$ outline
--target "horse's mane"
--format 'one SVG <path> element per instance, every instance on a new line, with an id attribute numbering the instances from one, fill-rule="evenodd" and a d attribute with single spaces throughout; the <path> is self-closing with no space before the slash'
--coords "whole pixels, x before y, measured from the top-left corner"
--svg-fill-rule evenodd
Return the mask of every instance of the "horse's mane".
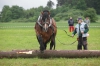
<path id="1" fill-rule="evenodd" d="M 50 12 L 48 10 L 44 10 L 43 12 Z"/>
<path id="2" fill-rule="evenodd" d="M 42 14 L 42 20 L 45 21 L 45 19 L 49 19 L 50 18 L 49 14 L 50 16 L 50 12 L 48 10 L 44 10 Z"/>

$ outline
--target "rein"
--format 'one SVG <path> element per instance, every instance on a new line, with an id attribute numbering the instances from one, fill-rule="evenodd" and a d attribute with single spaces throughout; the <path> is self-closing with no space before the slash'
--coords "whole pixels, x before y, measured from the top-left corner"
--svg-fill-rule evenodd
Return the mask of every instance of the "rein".
<path id="1" fill-rule="evenodd" d="M 56 37 L 60 44 L 61 43 L 63 45 L 70 45 L 74 44 L 77 40 L 76 40 L 73 42 L 69 44 L 62 43 L 57 37 Z"/>
<path id="2" fill-rule="evenodd" d="M 61 44 L 66 45 L 70 45 L 74 44 L 77 40 L 76 40 L 70 44 L 68 44 L 62 43 L 57 37 L 57 39 Z M 41 16 L 39 16 L 37 24 L 38 22 L 39 26 L 43 27 L 43 25 L 39 22 L 41 18 Z M 67 36 L 72 37 L 72 36 L 67 33 L 67 31 L 63 30 L 67 35 Z M 52 20 L 50 18 L 50 21 L 49 28 L 52 24 Z M 46 21 L 45 20 L 45 22 L 46 22 Z M 54 25 L 54 27 L 55 27 L 55 26 Z M 56 26 L 56 28 L 57 28 L 57 27 Z"/>
<path id="3" fill-rule="evenodd" d="M 66 45 L 70 45 L 74 44 L 77 40 L 76 40 L 73 42 L 69 44 L 62 43 L 58 38 L 57 39 L 61 44 Z M 67 36 L 72 37 L 72 36 L 67 33 L 67 31 L 63 30 L 67 35 Z"/>
<path id="4" fill-rule="evenodd" d="M 68 32 L 64 30 L 67 35 L 67 36 L 72 37 L 72 36 L 67 33 Z"/>

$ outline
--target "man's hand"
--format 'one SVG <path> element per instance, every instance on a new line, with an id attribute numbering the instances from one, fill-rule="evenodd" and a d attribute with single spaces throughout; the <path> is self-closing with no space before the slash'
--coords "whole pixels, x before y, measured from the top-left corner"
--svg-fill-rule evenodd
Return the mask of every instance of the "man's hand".
<path id="1" fill-rule="evenodd" d="M 84 31 L 81 31 L 82 34 L 84 34 Z"/>
<path id="2" fill-rule="evenodd" d="M 77 41 L 79 41 L 79 38 L 77 38 Z"/>

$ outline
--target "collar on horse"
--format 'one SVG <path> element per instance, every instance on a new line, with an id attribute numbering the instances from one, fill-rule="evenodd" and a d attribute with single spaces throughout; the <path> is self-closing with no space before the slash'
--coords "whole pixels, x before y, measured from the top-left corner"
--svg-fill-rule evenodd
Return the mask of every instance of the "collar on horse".
<path id="1" fill-rule="evenodd" d="M 43 27 L 43 26 L 40 21 L 42 20 L 42 17 L 40 15 L 38 18 L 37 24 L 38 22 L 39 26 Z M 49 28 L 52 24 L 52 18 L 50 18 Z"/>

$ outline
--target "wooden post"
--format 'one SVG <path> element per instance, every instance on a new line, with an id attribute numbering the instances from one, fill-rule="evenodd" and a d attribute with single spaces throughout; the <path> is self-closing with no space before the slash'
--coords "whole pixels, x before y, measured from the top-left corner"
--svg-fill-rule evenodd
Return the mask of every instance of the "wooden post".
<path id="1" fill-rule="evenodd" d="M 91 57 L 100 57 L 100 50 L 46 50 L 42 53 L 38 50 L 13 50 L 11 51 L 0 51 L 0 58 L 19 58 L 17 57 L 26 58 L 32 58 L 36 57 L 45 58 L 52 58 L 50 57 L 55 58 L 53 57 L 57 58 L 61 57 L 68 58 L 81 58 L 88 57 L 86 58 Z"/>

